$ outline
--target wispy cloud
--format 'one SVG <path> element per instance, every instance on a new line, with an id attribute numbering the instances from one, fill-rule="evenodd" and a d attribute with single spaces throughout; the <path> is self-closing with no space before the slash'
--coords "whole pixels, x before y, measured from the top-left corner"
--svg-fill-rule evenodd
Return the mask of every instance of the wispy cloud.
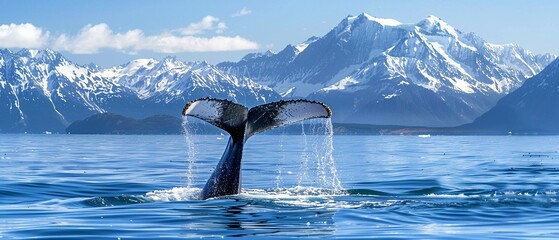
<path id="1" fill-rule="evenodd" d="M 103 49 L 111 49 L 130 54 L 134 54 L 140 51 L 151 51 L 161 53 L 200 52 L 214 52 L 258 49 L 259 45 L 255 42 L 239 36 L 223 36 L 219 35 L 210 37 L 193 36 L 211 31 L 216 34 L 222 33 L 226 28 L 225 23 L 212 16 L 206 16 L 199 22 L 193 23 L 184 28 L 153 35 L 146 35 L 143 30 L 135 29 L 122 32 L 115 32 L 106 24 L 86 25 L 76 35 L 62 34 L 50 37 L 49 32 L 30 24 L 20 24 L 0 25 L 0 47 L 13 48 L 35 48 L 50 47 L 54 49 L 66 51 L 77 54 L 93 54 L 98 53 Z"/>
<path id="2" fill-rule="evenodd" d="M 232 15 L 232 17 L 238 17 L 248 15 L 252 13 L 252 10 L 250 10 L 245 7 L 242 8 L 242 9 Z"/>
<path id="3" fill-rule="evenodd" d="M 19 47 L 30 48 L 40 48 L 46 46 L 49 39 L 49 32 L 35 26 L 29 23 L 19 24 L 15 24 L 4 24 L 0 25 L 0 47 L 5 48 L 15 48 Z"/>
<path id="4" fill-rule="evenodd" d="M 102 23 L 95 25 L 88 25 L 81 29 L 81 30 L 76 36 L 69 36 L 65 34 L 60 35 L 54 39 L 52 46 L 54 49 L 67 51 L 78 54 L 91 54 L 98 53 L 101 48 L 109 48 L 124 51 L 131 50 L 135 52 L 135 48 L 144 37 L 143 31 L 137 29 L 128 31 L 124 33 L 114 33 L 107 24 Z"/>
<path id="5" fill-rule="evenodd" d="M 187 35 L 195 35 L 204 33 L 209 30 L 215 30 L 216 33 L 222 33 L 227 27 L 225 23 L 221 21 L 217 18 L 209 15 L 209 16 L 204 17 L 201 21 L 196 23 L 192 23 L 187 27 L 183 29 L 180 30 L 182 34 Z"/>

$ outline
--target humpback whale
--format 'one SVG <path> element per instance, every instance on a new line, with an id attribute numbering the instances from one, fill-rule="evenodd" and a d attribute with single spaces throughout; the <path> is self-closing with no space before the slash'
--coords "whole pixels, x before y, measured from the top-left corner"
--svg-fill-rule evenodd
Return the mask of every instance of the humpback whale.
<path id="1" fill-rule="evenodd" d="M 241 191 L 241 164 L 244 145 L 249 138 L 254 135 L 274 128 L 309 119 L 316 118 L 330 118 L 332 113 L 329 107 L 322 103 L 308 100 L 286 100 L 259 105 L 249 109 L 242 105 L 223 99 L 204 98 L 188 102 L 183 109 L 182 115 L 198 118 L 224 130 L 230 135 L 227 146 L 221 158 L 211 176 L 206 183 L 201 193 L 200 199 L 204 199 L 237 194 Z"/>

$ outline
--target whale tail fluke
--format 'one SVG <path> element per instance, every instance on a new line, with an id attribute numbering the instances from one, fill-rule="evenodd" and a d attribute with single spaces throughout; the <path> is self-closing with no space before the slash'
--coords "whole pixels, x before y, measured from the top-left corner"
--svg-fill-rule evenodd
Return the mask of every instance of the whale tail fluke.
<path id="1" fill-rule="evenodd" d="M 303 120 L 314 118 L 327 118 L 331 116 L 331 111 L 327 106 L 321 103 L 304 100 L 291 100 L 274 102 L 257 106 L 250 109 L 227 100 L 206 98 L 193 101 L 188 103 L 183 110 L 182 115 L 196 117 L 222 129 L 228 132 L 231 136 L 227 146 L 218 164 L 202 190 L 200 198 L 205 199 L 229 195 L 238 194 L 241 189 L 241 165 L 243 148 L 247 139 L 256 134 L 267 130 Z"/>
<path id="2" fill-rule="evenodd" d="M 252 108 L 248 111 L 247 122 L 247 128 L 245 132 L 245 138 L 247 139 L 256 134 L 278 127 L 309 119 L 318 118 L 326 118 L 331 117 L 331 112 L 330 108 L 322 103 L 308 100 L 284 100 L 286 101 L 281 101 L 264 104 Z"/>
<path id="3" fill-rule="evenodd" d="M 269 103 L 253 107 L 250 110 L 243 106 L 227 100 L 209 98 L 205 98 L 190 102 L 185 106 L 182 112 L 183 116 L 190 116 L 198 118 L 207 122 L 228 132 L 233 137 L 244 137 L 245 141 L 253 135 L 278 127 L 304 120 L 315 118 L 326 118 L 331 117 L 331 111 L 329 107 L 319 102 L 304 100 L 288 100 Z"/>
<path id="4" fill-rule="evenodd" d="M 205 121 L 215 126 L 224 130 L 234 137 L 244 137 L 245 124 L 247 119 L 248 109 L 241 105 L 228 100 L 208 98 L 203 98 L 187 103 L 183 110 L 182 115 L 194 117 Z"/>

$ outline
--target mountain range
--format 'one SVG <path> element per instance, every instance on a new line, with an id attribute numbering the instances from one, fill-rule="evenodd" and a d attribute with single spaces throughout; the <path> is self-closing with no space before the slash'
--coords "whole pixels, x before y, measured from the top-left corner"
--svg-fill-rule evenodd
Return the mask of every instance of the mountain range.
<path id="1" fill-rule="evenodd" d="M 556 58 L 552 54 L 536 55 L 514 44 L 498 45 L 489 43 L 473 33 L 463 33 L 435 16 L 430 16 L 414 24 L 404 24 L 392 19 L 382 19 L 363 14 L 356 16 L 349 16 L 321 38 L 313 37 L 301 44 L 288 46 L 278 53 L 252 54 L 235 63 L 229 62 L 218 64 L 219 68 L 230 74 L 247 77 L 257 82 L 271 87 L 285 97 L 303 97 L 324 102 L 334 109 L 334 122 L 428 126 L 454 126 L 470 122 L 494 106 L 497 100 L 520 86 L 526 78 L 533 76 Z"/>
<path id="2" fill-rule="evenodd" d="M 172 58 L 166 58 L 161 61 L 150 59 L 138 59 L 121 66 L 108 69 L 101 69 L 94 65 L 81 66 L 73 63 L 65 58 L 59 53 L 49 49 L 43 50 L 31 50 L 25 49 L 15 52 L 5 49 L 0 52 L 0 132 L 63 132 L 70 123 L 98 113 L 112 112 L 135 118 L 144 118 L 152 115 L 163 114 L 179 116 L 185 102 L 202 97 L 226 98 L 248 105 L 252 105 L 280 99 L 279 95 L 271 89 L 245 78 L 233 76 L 222 72 L 215 67 L 205 62 L 184 63 Z"/>
<path id="3" fill-rule="evenodd" d="M 312 37 L 300 44 L 289 45 L 279 52 L 250 53 L 237 62 L 225 62 L 214 65 L 204 62 L 182 62 L 170 56 L 162 60 L 148 59 L 137 59 L 123 65 L 104 69 L 92 64 L 83 66 L 73 63 L 59 53 L 49 49 L 39 50 L 24 49 L 17 51 L 6 49 L 0 51 L 0 132 L 63 132 L 70 123 L 98 113 L 112 112 L 135 118 L 145 118 L 152 115 L 163 114 L 178 116 L 185 103 L 200 97 L 225 98 L 250 106 L 286 98 L 307 98 L 324 102 L 333 109 L 334 122 L 441 127 L 458 125 L 470 122 L 489 110 L 502 98 L 520 87 L 526 79 L 535 76 L 557 57 L 550 54 L 537 55 L 514 44 L 498 45 L 489 43 L 473 33 L 464 33 L 436 17 L 430 16 L 414 24 L 404 24 L 394 20 L 376 18 L 366 14 L 346 17 L 323 37 Z"/>

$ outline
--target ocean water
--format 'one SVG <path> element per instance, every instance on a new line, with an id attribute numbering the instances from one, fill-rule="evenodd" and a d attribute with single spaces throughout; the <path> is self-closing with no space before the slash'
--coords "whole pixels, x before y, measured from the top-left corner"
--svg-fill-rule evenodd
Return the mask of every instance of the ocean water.
<path id="1" fill-rule="evenodd" d="M 304 135 L 259 135 L 249 140 L 245 148 L 243 164 L 243 192 L 239 195 L 207 200 L 198 200 L 197 196 L 221 155 L 227 141 L 227 136 L 214 135 L 168 136 L 58 135 L 0 135 L 0 239 L 131 239 L 216 238 L 241 237 L 266 239 L 294 237 L 313 238 L 452 239 L 559 239 L 559 136 L 333 136 L 334 155 L 328 155 L 328 140 L 324 136 Z"/>

